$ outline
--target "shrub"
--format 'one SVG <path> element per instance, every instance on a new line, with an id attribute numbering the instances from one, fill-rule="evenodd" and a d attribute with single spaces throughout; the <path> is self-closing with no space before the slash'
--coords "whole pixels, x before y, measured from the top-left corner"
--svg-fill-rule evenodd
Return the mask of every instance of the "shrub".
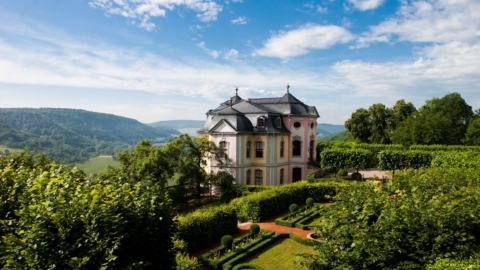
<path id="1" fill-rule="evenodd" d="M 256 192 L 246 197 L 241 197 L 235 199 L 229 204 L 236 209 L 238 218 L 241 221 L 253 220 L 255 222 L 267 219 L 283 212 L 293 203 L 299 204 L 304 203 L 308 197 L 312 197 L 317 202 L 325 202 L 332 201 L 338 190 L 350 185 L 355 185 L 356 183 L 340 181 L 327 181 L 311 184 L 310 184 L 303 181 L 295 183 L 273 188 L 260 192 Z"/>
<path id="2" fill-rule="evenodd" d="M 217 242 L 220 237 L 227 234 L 233 234 L 238 231 L 237 220 L 237 215 L 235 209 L 231 206 L 227 204 L 212 207 L 202 208 L 185 215 L 176 217 L 177 223 L 177 228 L 176 237 L 188 242 L 188 249 L 190 253 L 203 249 Z"/>
<path id="3" fill-rule="evenodd" d="M 289 207 L 290 212 L 292 213 L 296 213 L 299 209 L 298 205 L 296 204 L 291 204 Z"/>
<path id="4" fill-rule="evenodd" d="M 249 191 L 243 191 L 242 194 L 242 196 L 247 196 L 251 194 L 251 192 Z"/>
<path id="5" fill-rule="evenodd" d="M 228 203 L 233 199 L 233 195 L 231 191 L 230 190 L 226 190 L 222 192 L 220 196 L 219 201 L 222 203 Z"/>
<path id="6" fill-rule="evenodd" d="M 251 233 L 255 235 L 259 233 L 260 231 L 260 226 L 257 224 L 251 224 L 250 229 L 250 233 Z"/>
<path id="7" fill-rule="evenodd" d="M 229 249 L 233 248 L 232 247 L 233 241 L 233 237 L 229 235 L 224 235 L 221 239 L 221 241 L 222 245 Z"/>
<path id="8" fill-rule="evenodd" d="M 337 175 L 343 177 L 348 176 L 348 172 L 344 169 L 340 169 L 339 171 L 338 169 Z"/>
<path id="9" fill-rule="evenodd" d="M 312 207 L 314 203 L 313 197 L 312 199 L 311 197 L 306 200 L 306 205 L 310 207 Z"/>

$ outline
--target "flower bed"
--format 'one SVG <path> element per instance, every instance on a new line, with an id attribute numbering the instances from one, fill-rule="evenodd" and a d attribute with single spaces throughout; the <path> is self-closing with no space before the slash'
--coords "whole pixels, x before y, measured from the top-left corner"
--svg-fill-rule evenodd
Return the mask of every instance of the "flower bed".
<path id="1" fill-rule="evenodd" d="M 204 265 L 210 267 L 214 269 L 220 269 L 223 264 L 247 250 L 267 240 L 272 237 L 275 233 L 274 231 L 264 230 L 260 230 L 260 232 L 257 236 L 250 233 L 234 239 L 233 246 L 231 250 L 223 246 L 221 246 L 204 254 L 199 257 L 199 261 Z"/>
<path id="2" fill-rule="evenodd" d="M 298 220 L 295 224 L 295 227 L 304 230 L 308 230 L 312 228 L 310 227 L 314 227 L 316 226 L 312 226 L 311 223 L 312 221 L 321 217 L 325 214 L 326 208 L 325 210 L 325 206 L 321 205 L 319 205 L 314 209 L 314 213 L 312 215 L 306 216 L 302 219 Z"/>

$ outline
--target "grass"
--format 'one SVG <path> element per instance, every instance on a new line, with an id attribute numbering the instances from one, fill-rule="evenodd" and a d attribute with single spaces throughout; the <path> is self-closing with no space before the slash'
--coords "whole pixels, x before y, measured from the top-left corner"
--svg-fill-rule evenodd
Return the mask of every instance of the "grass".
<path id="1" fill-rule="evenodd" d="M 112 156 L 99 156 L 93 158 L 82 164 L 78 164 L 78 167 L 84 170 L 86 174 L 97 174 L 102 171 L 105 170 L 107 165 L 109 165 L 114 166 L 114 167 L 119 165 L 119 162 L 114 160 Z"/>
<path id="2" fill-rule="evenodd" d="M 294 264 L 296 258 L 295 254 L 302 253 L 307 253 L 314 254 L 315 252 L 313 247 L 301 244 L 289 238 L 286 238 L 279 241 L 274 245 L 270 247 L 262 252 L 241 263 L 248 263 L 257 265 L 261 267 L 266 270 L 270 269 L 274 270 L 279 269 L 287 269 L 292 270 L 299 269 L 304 269 L 304 267 L 298 264 Z"/>
<path id="3" fill-rule="evenodd" d="M 4 145 L 0 145 L 0 151 L 3 152 L 4 152 L 7 148 L 9 152 L 20 151 L 23 149 L 11 148 L 10 148 Z"/>

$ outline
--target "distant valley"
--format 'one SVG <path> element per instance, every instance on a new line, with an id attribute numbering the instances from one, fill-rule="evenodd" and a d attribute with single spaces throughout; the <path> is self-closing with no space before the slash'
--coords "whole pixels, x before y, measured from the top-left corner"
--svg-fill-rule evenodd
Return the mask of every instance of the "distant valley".
<path id="1" fill-rule="evenodd" d="M 203 120 L 168 120 L 145 124 L 133 119 L 114 115 L 75 109 L 66 109 L 44 108 L 37 109 L 27 108 L 0 108 L 0 149 L 22 149 L 28 146 L 33 154 L 41 152 L 46 154 L 50 158 L 59 163 L 73 165 L 85 162 L 94 157 L 114 154 L 125 149 L 130 149 L 141 140 L 147 139 L 156 144 L 162 144 L 179 134 L 186 133 L 192 136 L 196 136 L 196 131 L 205 125 Z M 319 124 L 317 128 L 317 139 L 345 130 L 344 125 Z"/>

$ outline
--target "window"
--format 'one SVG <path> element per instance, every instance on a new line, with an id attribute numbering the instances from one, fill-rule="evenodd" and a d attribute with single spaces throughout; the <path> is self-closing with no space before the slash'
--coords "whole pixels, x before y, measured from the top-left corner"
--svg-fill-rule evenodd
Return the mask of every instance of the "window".
<path id="1" fill-rule="evenodd" d="M 309 150 L 309 159 L 312 160 L 314 159 L 313 154 L 314 156 L 314 141 L 312 140 L 310 141 Z"/>
<path id="2" fill-rule="evenodd" d="M 280 169 L 279 182 L 280 185 L 283 185 L 284 183 L 284 169 L 282 169 L 284 168 Z"/>
<path id="3" fill-rule="evenodd" d="M 258 118 L 257 121 L 257 126 L 258 128 L 262 128 L 264 127 L 264 123 L 265 119 L 263 118 Z"/>
<path id="4" fill-rule="evenodd" d="M 220 150 L 220 154 L 218 155 L 222 158 L 225 158 L 226 156 L 227 150 L 228 152 L 227 146 L 227 142 L 225 141 L 221 141 L 219 144 Z"/>
<path id="5" fill-rule="evenodd" d="M 256 158 L 263 158 L 263 142 L 259 141 L 257 141 L 256 144 Z"/>
<path id="6" fill-rule="evenodd" d="M 246 173 L 246 184 L 249 185 L 251 184 L 251 170 L 247 170 Z"/>
<path id="7" fill-rule="evenodd" d="M 293 156 L 301 156 L 301 142 L 302 141 L 297 140 L 293 141 Z"/>
<path id="8" fill-rule="evenodd" d="M 311 123 L 310 127 L 311 125 L 311 129 L 314 129 L 314 123 Z"/>
<path id="9" fill-rule="evenodd" d="M 263 185 L 263 174 L 262 170 L 255 170 L 255 185 Z"/>
<path id="10" fill-rule="evenodd" d="M 277 118 L 276 122 L 277 128 L 281 128 L 281 126 L 282 120 L 280 116 L 279 118 Z"/>
<path id="11" fill-rule="evenodd" d="M 294 125 L 295 128 L 300 128 L 301 127 L 301 123 L 299 122 L 295 122 Z"/>
<path id="12" fill-rule="evenodd" d="M 280 158 L 283 158 L 284 156 L 284 142 L 282 138 L 282 141 L 280 143 Z"/>
<path id="13" fill-rule="evenodd" d="M 249 141 L 247 141 L 246 146 L 246 158 L 250 158 L 251 156 L 251 142 Z"/>
<path id="14" fill-rule="evenodd" d="M 302 176 L 302 169 L 300 168 L 293 168 L 293 173 L 292 182 L 300 181 L 302 177 L 301 174 Z"/>

